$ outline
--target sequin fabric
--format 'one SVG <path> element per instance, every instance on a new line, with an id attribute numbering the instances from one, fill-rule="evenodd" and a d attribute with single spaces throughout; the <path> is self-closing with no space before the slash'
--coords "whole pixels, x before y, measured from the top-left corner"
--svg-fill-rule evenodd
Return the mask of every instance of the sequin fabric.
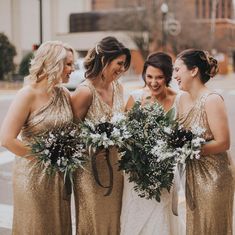
<path id="1" fill-rule="evenodd" d="M 18 157 L 17 156 L 14 164 L 13 181 L 14 208 L 13 229 L 13 235 L 68 235 L 72 234 L 70 207 L 70 200 L 64 200 L 64 185 L 62 175 L 56 174 L 52 176 L 45 173 L 43 169 L 36 164 L 36 161 Z M 21 135 L 22 140 L 26 143 L 32 142 L 32 137 L 39 135 L 46 131 L 66 124 L 72 120 L 73 116 L 69 100 L 62 87 L 55 87 L 52 98 L 41 108 L 30 115 L 22 130 Z"/>
<path id="2" fill-rule="evenodd" d="M 74 187 L 76 214 L 76 234 L 83 235 L 116 235 L 120 234 L 120 219 L 123 185 L 123 175 L 118 169 L 118 156 L 116 148 L 109 148 L 109 157 L 113 170 L 113 186 L 112 193 L 108 196 L 103 196 L 107 191 L 107 189 L 101 187 L 95 182 L 90 163 L 87 165 L 86 170 L 78 170 L 74 180 L 75 182 Z M 112 108 L 103 101 L 93 85 L 88 80 L 85 85 L 92 91 L 93 97 L 92 103 L 88 111 L 86 118 L 94 122 L 98 121 L 103 117 L 110 118 L 114 112 L 123 112 L 124 106 L 123 97 L 120 85 L 116 82 L 113 83 L 113 106 Z M 96 160 L 97 168 L 101 182 L 105 185 L 109 185 L 109 180 L 110 178 L 107 164 L 105 151 L 100 151 L 97 155 Z"/>
<path id="3" fill-rule="evenodd" d="M 234 184 L 227 153 L 223 152 L 218 154 L 203 156 L 198 160 L 190 160 L 186 167 L 186 203 L 187 201 L 186 210 L 186 235 L 232 235 L 232 222 L 233 206 Z M 205 129 L 204 138 L 208 141 L 212 140 L 213 138 L 207 119 L 205 108 L 205 104 L 206 98 L 213 93 L 208 93 L 203 95 L 198 99 L 193 107 L 186 113 L 179 116 L 179 121 L 185 128 L 190 129 L 194 124 Z"/>

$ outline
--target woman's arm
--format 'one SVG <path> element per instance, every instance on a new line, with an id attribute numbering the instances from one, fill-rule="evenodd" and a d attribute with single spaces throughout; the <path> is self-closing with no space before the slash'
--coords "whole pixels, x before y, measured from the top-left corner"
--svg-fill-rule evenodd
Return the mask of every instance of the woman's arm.
<path id="1" fill-rule="evenodd" d="M 224 102 L 220 96 L 215 94 L 213 94 L 209 96 L 208 97 L 205 104 L 205 108 L 207 116 L 207 118 L 209 126 L 214 138 L 213 140 L 203 145 L 202 150 L 202 155 L 215 154 L 228 150 L 230 146 L 230 139 L 228 121 L 226 110 Z"/>
<path id="2" fill-rule="evenodd" d="M 85 117 L 92 102 L 92 93 L 90 89 L 88 87 L 84 86 L 79 86 L 71 96 L 71 99 L 73 112 L 75 119 L 83 120 Z"/>
<path id="3" fill-rule="evenodd" d="M 1 127 L 0 134 L 0 139 L 1 145 L 18 156 L 24 157 L 30 153 L 30 149 L 27 147 L 25 145 L 22 141 L 18 140 L 17 137 L 19 134 L 30 113 L 31 105 L 34 98 L 33 94 L 29 90 L 28 88 L 24 88 L 18 92 L 10 107 L 4 120 Z"/>

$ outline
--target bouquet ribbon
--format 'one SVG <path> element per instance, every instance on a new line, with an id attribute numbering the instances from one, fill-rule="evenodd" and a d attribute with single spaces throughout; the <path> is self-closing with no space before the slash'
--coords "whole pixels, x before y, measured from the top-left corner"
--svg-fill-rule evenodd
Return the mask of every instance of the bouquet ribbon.
<path id="1" fill-rule="evenodd" d="M 63 199 L 66 200 L 70 200 L 70 199 L 72 192 L 72 183 L 69 177 L 69 175 L 66 175 L 64 179 L 63 195 Z"/>
<path id="2" fill-rule="evenodd" d="M 98 171 L 96 162 L 97 158 L 97 151 L 93 154 L 91 156 L 91 161 L 92 167 L 94 178 L 96 182 L 100 187 L 104 188 L 108 188 L 107 192 L 103 195 L 105 196 L 109 196 L 111 194 L 113 186 L 113 169 L 110 160 L 109 153 L 109 149 L 105 149 L 105 157 L 109 172 L 109 185 L 107 186 L 105 186 L 101 183 Z"/>

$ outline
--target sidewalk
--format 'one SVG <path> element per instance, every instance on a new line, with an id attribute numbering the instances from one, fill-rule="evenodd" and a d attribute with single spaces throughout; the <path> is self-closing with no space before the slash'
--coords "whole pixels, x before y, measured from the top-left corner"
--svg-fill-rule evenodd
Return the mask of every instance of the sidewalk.
<path id="1" fill-rule="evenodd" d="M 11 93 L 15 93 L 18 90 L 23 86 L 23 82 L 18 82 L 20 81 L 14 82 L 0 81 L 0 94 L 9 93 L 7 94 Z"/>

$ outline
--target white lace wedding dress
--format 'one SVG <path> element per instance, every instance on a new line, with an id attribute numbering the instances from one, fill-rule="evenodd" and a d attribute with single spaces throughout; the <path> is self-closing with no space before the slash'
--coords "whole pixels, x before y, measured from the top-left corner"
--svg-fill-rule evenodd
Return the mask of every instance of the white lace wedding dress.
<path id="1" fill-rule="evenodd" d="M 122 202 L 121 223 L 121 235 L 182 235 L 178 233 L 178 218 L 173 214 L 172 209 L 172 192 L 168 193 L 167 190 L 162 192 L 161 201 L 160 203 L 155 200 L 149 200 L 144 198 L 140 198 L 134 190 L 134 184 L 128 181 L 128 175 L 124 175 L 124 186 Z M 131 95 L 136 100 L 140 100 L 144 92 L 144 89 L 134 91 Z"/>

